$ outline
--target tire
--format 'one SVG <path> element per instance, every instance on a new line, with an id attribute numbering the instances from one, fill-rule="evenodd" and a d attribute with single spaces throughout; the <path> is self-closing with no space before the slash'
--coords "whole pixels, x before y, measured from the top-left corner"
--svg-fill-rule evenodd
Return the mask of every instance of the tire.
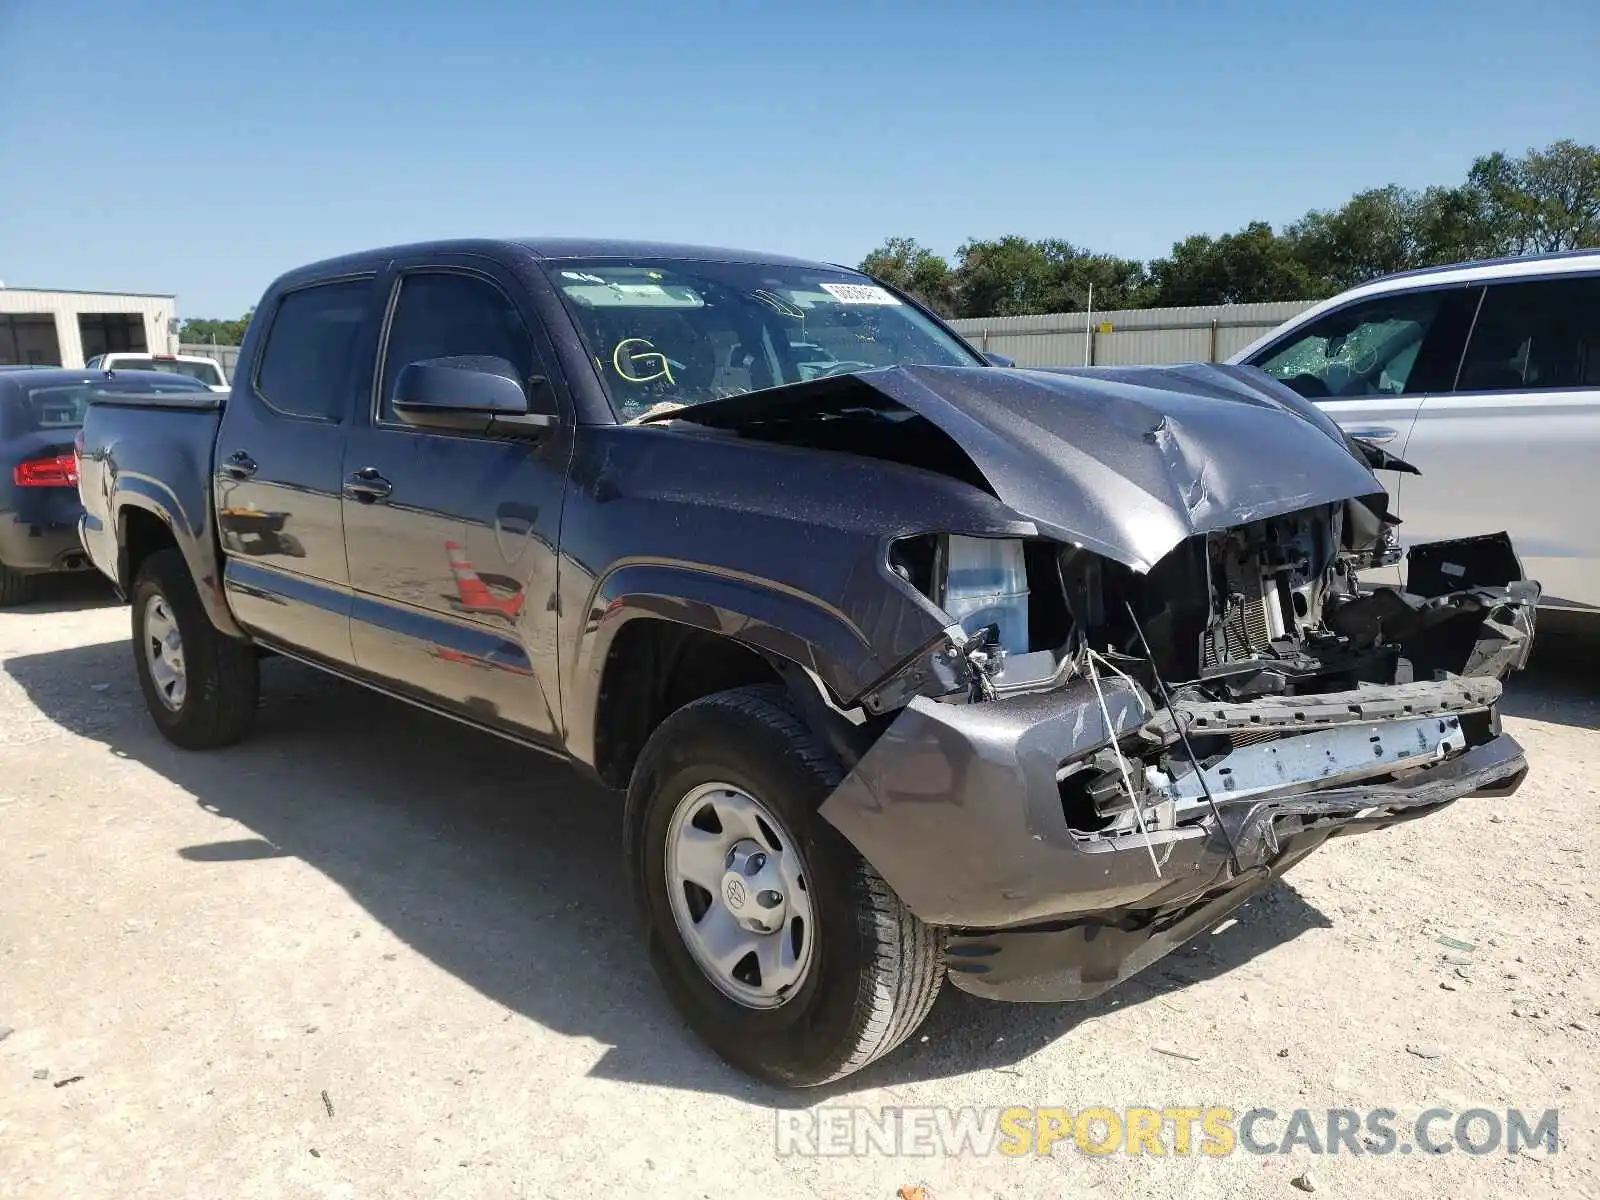
<path id="1" fill-rule="evenodd" d="M 716 693 L 689 704 L 668 717 L 647 742 L 632 777 L 626 805 L 625 847 L 637 905 L 643 920 L 653 966 L 674 1003 L 699 1035 L 727 1062 L 764 1080 L 786 1086 L 814 1086 L 844 1077 L 893 1050 L 924 1021 L 945 976 L 938 931 L 917 918 L 846 839 L 816 814 L 844 773 L 836 757 L 797 715 L 783 687 L 762 685 Z M 700 964 L 680 928 L 668 879 L 669 845 L 677 835 L 674 815 L 708 784 L 725 784 L 749 794 L 795 842 L 804 869 L 806 905 L 814 925 L 809 964 L 793 991 L 773 1007 L 753 1008 L 729 995 Z"/>
<path id="2" fill-rule="evenodd" d="M 141 565 L 131 590 L 134 662 L 149 712 L 163 736 L 182 748 L 196 750 L 215 748 L 235 743 L 245 735 L 254 719 L 259 692 L 258 660 L 253 646 L 220 633 L 205 614 L 185 559 L 175 547 L 152 553 Z M 153 642 L 171 643 L 158 637 L 162 628 L 176 629 L 181 690 L 174 688 L 170 673 L 158 680 Z"/>
<path id="3" fill-rule="evenodd" d="M 34 592 L 34 577 L 0 564 L 0 608 L 23 604 L 32 599 Z"/>

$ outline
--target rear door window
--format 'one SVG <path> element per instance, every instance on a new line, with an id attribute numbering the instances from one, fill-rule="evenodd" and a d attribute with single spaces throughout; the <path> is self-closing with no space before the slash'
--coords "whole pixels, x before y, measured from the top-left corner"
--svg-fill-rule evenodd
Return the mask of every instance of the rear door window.
<path id="1" fill-rule="evenodd" d="M 1454 378 L 1480 289 L 1459 288 L 1409 293 L 1373 298 L 1325 314 L 1265 351 L 1253 364 L 1310 400 L 1331 400 L 1406 395 L 1447 390 Z"/>
<path id="2" fill-rule="evenodd" d="M 313 285 L 289 293 L 280 299 L 255 376 L 255 389 L 270 407 L 283 414 L 337 422 L 347 415 L 354 371 L 359 360 L 375 285 L 371 278 Z M 370 364 L 370 348 L 365 357 Z"/>
<path id="3" fill-rule="evenodd" d="M 1488 288 L 1455 386 L 1458 392 L 1511 392 L 1600 386 L 1600 276 L 1494 284 Z"/>

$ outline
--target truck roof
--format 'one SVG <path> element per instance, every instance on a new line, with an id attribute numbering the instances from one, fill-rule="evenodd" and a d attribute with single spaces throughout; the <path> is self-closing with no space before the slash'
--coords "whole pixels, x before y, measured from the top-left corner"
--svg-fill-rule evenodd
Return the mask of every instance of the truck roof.
<path id="1" fill-rule="evenodd" d="M 640 258 L 759 263 L 826 269 L 840 269 L 832 264 L 767 253 L 728 248 L 639 240 L 563 237 L 523 237 L 438 240 L 376 248 L 309 263 L 285 274 L 283 280 L 291 282 L 301 277 L 325 277 L 333 273 L 366 271 L 393 258 L 431 254 L 474 253 L 497 257 L 530 257 L 547 261 L 596 258 Z"/>

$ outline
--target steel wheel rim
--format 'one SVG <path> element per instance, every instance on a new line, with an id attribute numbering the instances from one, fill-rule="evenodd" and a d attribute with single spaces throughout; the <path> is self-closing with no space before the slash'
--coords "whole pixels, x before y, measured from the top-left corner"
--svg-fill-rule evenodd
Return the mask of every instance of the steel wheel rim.
<path id="1" fill-rule="evenodd" d="M 815 925 L 806 869 L 795 839 L 769 808 L 740 788 L 722 781 L 699 785 L 680 800 L 668 824 L 665 863 L 667 891 L 680 938 L 701 971 L 723 994 L 748 1009 L 778 1008 L 799 992 L 815 961 Z"/>
<path id="2" fill-rule="evenodd" d="M 143 636 L 145 659 L 155 691 L 163 706 L 174 713 L 182 708 L 186 695 L 186 671 L 181 634 L 168 602 L 164 596 L 156 593 L 147 600 L 144 611 Z"/>

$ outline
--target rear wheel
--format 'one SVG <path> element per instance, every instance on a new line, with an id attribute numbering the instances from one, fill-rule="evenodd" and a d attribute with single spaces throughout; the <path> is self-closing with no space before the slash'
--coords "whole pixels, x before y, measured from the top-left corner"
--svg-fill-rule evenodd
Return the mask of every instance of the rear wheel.
<path id="1" fill-rule="evenodd" d="M 817 1085 L 843 1076 L 892 1051 L 923 1022 L 944 978 L 936 930 L 917 919 L 845 839 L 816 813 L 844 774 L 836 758 L 798 716 L 782 687 L 756 686 L 722 692 L 691 703 L 666 719 L 646 745 L 629 788 L 627 838 L 630 867 L 657 974 L 692 1027 L 727 1061 L 763 1079 L 791 1086 Z"/>
<path id="2" fill-rule="evenodd" d="M 131 592 L 135 665 L 150 714 L 165 738 L 186 749 L 206 749 L 231 744 L 244 736 L 254 718 L 259 690 L 259 671 L 256 653 L 250 644 L 222 635 L 205 614 L 186 563 L 178 549 L 169 548 L 150 555 L 140 568 Z"/>
<path id="3" fill-rule="evenodd" d="M 0 563 L 0 607 L 19 605 L 27 602 L 32 598 L 34 578 L 4 565 Z"/>

